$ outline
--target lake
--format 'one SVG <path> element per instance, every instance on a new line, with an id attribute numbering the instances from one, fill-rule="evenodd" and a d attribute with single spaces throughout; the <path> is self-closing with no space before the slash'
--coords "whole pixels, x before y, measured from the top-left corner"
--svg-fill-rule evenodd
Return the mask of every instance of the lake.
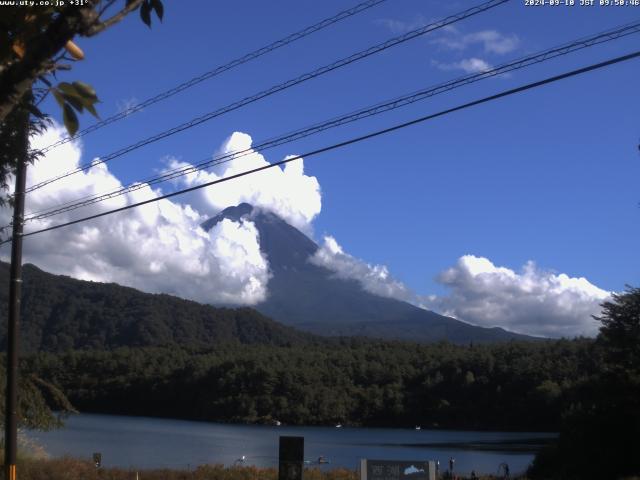
<path id="1" fill-rule="evenodd" d="M 304 436 L 305 440 L 305 458 L 312 462 L 322 455 L 331 463 L 320 468 L 346 467 L 355 470 L 361 458 L 400 460 L 439 460 L 442 469 L 446 469 L 449 457 L 454 457 L 456 470 L 461 473 L 467 473 L 474 469 L 479 473 L 496 473 L 501 463 L 507 462 L 512 473 L 524 471 L 533 458 L 536 446 L 553 437 L 552 433 L 454 431 L 450 430 L 311 427 L 242 425 L 152 418 L 89 414 L 79 414 L 68 417 L 64 429 L 48 432 L 27 432 L 28 437 L 34 440 L 54 457 L 69 455 L 82 458 L 91 458 L 93 452 L 101 452 L 103 466 L 115 466 L 127 468 L 150 468 L 154 467 L 191 469 L 206 463 L 231 465 L 243 455 L 247 458 L 243 464 L 265 467 L 278 465 L 278 438 L 282 435 Z"/>

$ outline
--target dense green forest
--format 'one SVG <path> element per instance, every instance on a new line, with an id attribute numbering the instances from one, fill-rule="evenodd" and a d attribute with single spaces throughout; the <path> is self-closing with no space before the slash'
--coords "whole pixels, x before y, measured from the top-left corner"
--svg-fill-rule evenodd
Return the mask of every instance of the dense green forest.
<path id="1" fill-rule="evenodd" d="M 209 349 L 193 349 L 173 347 L 121 348 L 111 351 L 69 351 L 61 354 L 41 353 L 25 358 L 24 369 L 47 379 L 64 391 L 75 407 L 82 411 L 171 417 L 234 422 L 269 422 L 276 419 L 287 424 L 310 424 L 329 425 L 339 422 L 349 425 L 410 426 L 415 425 L 479 429 L 557 430 L 570 388 L 594 372 L 596 367 L 592 341 L 585 340 L 458 346 L 445 343 L 428 345 L 355 339 L 338 339 L 316 346 L 305 344 L 288 346 L 228 344 Z"/>
<path id="2" fill-rule="evenodd" d="M 537 456 L 528 474 L 533 478 L 542 479 L 574 480 L 638 478 L 640 474 L 640 288 L 629 287 L 626 292 L 612 295 L 612 300 L 603 303 L 603 312 L 598 319 L 602 325 L 598 336 L 593 345 L 593 351 L 597 356 L 597 368 L 593 373 L 575 384 L 568 393 L 568 401 L 563 412 L 558 441 L 542 450 Z"/>
<path id="3" fill-rule="evenodd" d="M 158 416 L 217 421 L 331 425 L 338 422 L 348 425 L 443 428 L 560 431 L 559 441 L 539 454 L 529 474 L 534 478 L 611 478 L 640 473 L 640 339 L 640 289 L 630 288 L 604 304 L 600 333 L 596 339 L 585 339 L 455 345 L 449 343 L 423 344 L 355 338 L 323 338 L 282 326 L 251 309 L 212 308 L 165 295 L 150 295 L 112 284 L 94 284 L 59 276 L 54 285 L 49 275 L 33 267 L 25 267 L 25 276 L 31 276 L 24 290 L 23 343 L 28 354 L 22 357 L 20 415 L 22 425 L 43 428 L 55 426 L 56 420 L 49 408 L 92 412 Z M 0 294 L 0 309 L 7 299 Z"/>
<path id="4" fill-rule="evenodd" d="M 72 349 L 111 349 L 123 346 L 158 346 L 176 344 L 204 347 L 219 343 L 263 344 L 284 345 L 316 342 L 316 337 L 278 323 L 250 308 L 218 308 L 162 294 L 149 294 L 115 284 L 82 281 L 45 272 L 32 265 L 25 265 L 22 301 L 21 336 L 21 352 L 62 351 Z M 8 265 L 0 261 L 0 348 L 5 349 L 8 288 Z"/>

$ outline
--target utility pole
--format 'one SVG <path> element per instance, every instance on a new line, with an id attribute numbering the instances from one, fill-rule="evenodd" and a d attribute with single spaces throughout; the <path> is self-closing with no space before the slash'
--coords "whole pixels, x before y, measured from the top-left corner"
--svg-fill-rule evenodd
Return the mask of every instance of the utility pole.
<path id="1" fill-rule="evenodd" d="M 16 133 L 19 137 L 19 148 L 17 152 L 15 185 L 10 276 L 8 331 L 7 338 L 6 390 L 5 409 L 5 480 L 16 480 L 17 434 L 17 403 L 18 355 L 18 348 L 22 277 L 22 242 L 26 179 L 27 161 L 29 146 L 29 112 L 24 104 L 16 107 L 21 109 L 21 114 L 18 115 L 15 127 Z M 25 97 L 23 102 L 30 102 L 30 91 Z"/>

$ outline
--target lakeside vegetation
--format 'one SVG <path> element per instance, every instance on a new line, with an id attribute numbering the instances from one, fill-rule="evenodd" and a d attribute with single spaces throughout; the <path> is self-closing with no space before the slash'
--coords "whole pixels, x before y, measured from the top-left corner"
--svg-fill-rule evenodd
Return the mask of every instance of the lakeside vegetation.
<path id="1" fill-rule="evenodd" d="M 243 466 L 225 467 L 221 465 L 202 465 L 190 470 L 156 469 L 137 470 L 118 468 L 96 468 L 93 463 L 89 461 L 66 457 L 59 459 L 36 459 L 23 461 L 18 465 L 20 480 L 135 480 L 137 472 L 139 480 L 277 480 L 278 472 L 276 468 L 261 468 L 249 466 Z M 303 471 L 303 480 L 358 480 L 359 476 L 356 470 L 342 469 L 321 470 L 317 468 L 308 468 Z M 502 477 L 488 476 L 479 476 L 476 480 L 494 480 Z M 514 480 L 526 480 L 525 477 L 510 477 Z M 459 480 L 467 480 L 465 476 L 455 476 Z"/>
<path id="2" fill-rule="evenodd" d="M 569 406 L 574 388 L 597 371 L 598 352 L 593 341 L 586 340 L 458 346 L 448 344 L 424 345 L 356 339 L 342 339 L 328 346 L 221 345 L 211 349 L 177 347 L 120 348 L 112 351 L 75 351 L 35 354 L 24 359 L 24 369 L 48 380 L 65 392 L 72 404 L 82 412 L 145 415 L 224 422 L 269 423 L 278 420 L 285 424 L 308 425 L 332 425 L 336 423 L 367 426 L 411 427 L 415 426 L 472 429 L 557 431 L 562 414 Z"/>
<path id="3" fill-rule="evenodd" d="M 629 287 L 626 292 L 612 295 L 612 300 L 604 303 L 602 314 L 598 319 L 602 325 L 594 346 L 599 353 L 597 359 L 597 371 L 574 386 L 571 392 L 571 402 L 563 413 L 558 441 L 542 450 L 536 457 L 528 474 L 535 478 L 572 480 L 637 478 L 640 474 L 640 381 L 640 288 Z"/>
<path id="4" fill-rule="evenodd" d="M 137 310 L 102 309 L 88 298 L 71 304 L 73 322 L 57 326 L 47 320 L 57 309 L 32 309 L 32 326 L 43 326 L 26 337 L 50 350 L 23 357 L 21 366 L 23 382 L 20 416 L 24 425 L 53 426 L 50 407 L 68 400 L 81 411 L 230 422 L 331 425 L 339 422 L 346 425 L 441 428 L 561 431 L 557 443 L 542 450 L 529 473 L 532 478 L 591 479 L 619 478 L 640 473 L 640 306 L 640 290 L 631 288 L 604 304 L 599 338 L 527 342 L 512 342 L 484 345 L 421 344 L 353 338 L 321 338 L 283 327 L 248 310 L 225 310 L 209 324 L 205 313 L 182 326 L 170 312 L 158 317 L 151 303 L 139 304 Z M 97 330 L 96 314 L 113 313 Z M 181 305 L 186 309 L 200 308 L 187 302 Z M 49 343 L 49 334 L 55 335 L 56 345 Z M 81 344 L 94 349 L 70 349 Z M 140 322 L 136 324 L 134 310 L 140 313 Z"/>

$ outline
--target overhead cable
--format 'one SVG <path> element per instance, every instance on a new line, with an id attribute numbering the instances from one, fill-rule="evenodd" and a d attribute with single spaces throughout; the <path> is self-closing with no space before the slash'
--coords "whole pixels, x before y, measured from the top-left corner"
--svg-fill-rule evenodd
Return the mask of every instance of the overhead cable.
<path id="1" fill-rule="evenodd" d="M 21 236 L 25 237 L 35 235 L 95 219 L 187 193 L 273 168 L 304 158 L 308 158 L 383 135 L 452 113 L 552 83 L 633 59 L 640 57 L 640 50 L 632 53 L 564 73 L 508 90 L 432 114 L 421 117 L 377 131 L 292 157 L 267 165 L 245 171 L 219 179 L 125 206 L 45 228 L 26 233 Z M 0 245 L 11 242 L 11 238 L 0 242 Z"/>
<path id="2" fill-rule="evenodd" d="M 388 0 L 367 0 L 337 14 L 276 41 L 215 68 L 145 100 L 84 129 L 73 136 L 66 136 L 41 150 L 43 153 L 100 129 L 108 125 L 123 119 L 150 106 L 173 96 L 204 81 L 262 56 L 310 35 L 327 27 L 371 8 Z"/>
<path id="3" fill-rule="evenodd" d="M 491 0 L 446 18 L 411 31 L 319 68 L 242 99 L 147 138 L 100 157 L 92 162 L 65 173 L 40 182 L 28 188 L 26 193 L 36 190 L 56 181 L 86 170 L 98 164 L 102 164 L 142 147 L 199 125 L 220 116 L 307 81 L 386 50 L 390 48 L 460 21 L 506 3 L 511 0 Z"/>
<path id="4" fill-rule="evenodd" d="M 90 195 L 42 210 L 28 213 L 25 217 L 25 222 L 39 220 L 87 206 L 135 191 L 147 186 L 164 182 L 220 165 L 256 152 L 261 152 L 333 128 L 402 107 L 469 84 L 537 64 L 593 46 L 618 39 L 634 33 L 640 33 L 640 19 L 638 21 L 611 29 L 514 60 L 484 71 L 464 76 L 448 82 L 433 86 L 344 115 L 258 143 L 250 148 L 227 153 L 203 160 L 197 164 L 176 168 L 105 193 Z"/>

